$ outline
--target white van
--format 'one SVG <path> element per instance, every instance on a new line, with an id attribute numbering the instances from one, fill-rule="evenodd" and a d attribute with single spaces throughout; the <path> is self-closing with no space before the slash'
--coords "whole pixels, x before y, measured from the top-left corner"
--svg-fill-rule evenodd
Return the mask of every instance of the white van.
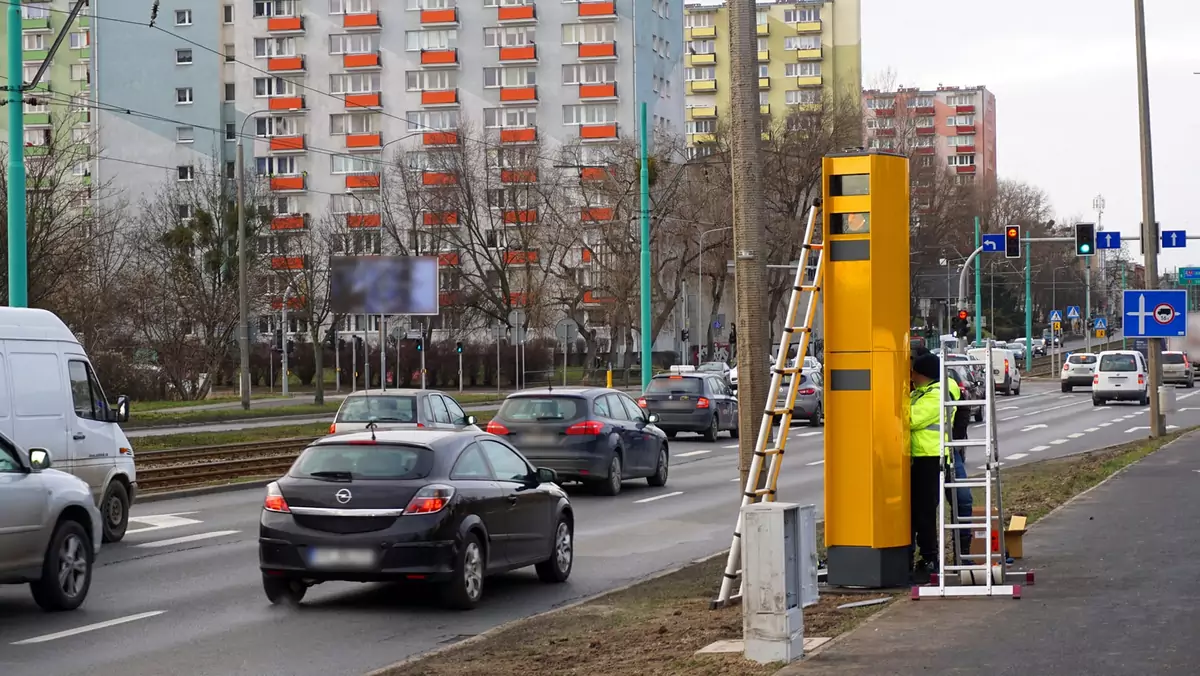
<path id="1" fill-rule="evenodd" d="M 1148 378 L 1147 361 L 1141 352 L 1131 350 L 1101 351 L 1093 381 L 1092 389 L 1094 406 L 1102 406 L 1111 400 L 1137 401 L 1143 405 L 1149 405 Z"/>
<path id="2" fill-rule="evenodd" d="M 20 447 L 47 449 L 56 469 L 73 474 L 87 483 L 102 515 L 103 541 L 112 542 L 123 538 L 137 487 L 132 446 L 118 423 L 129 420 L 129 401 L 123 396 L 110 406 L 82 346 L 66 325 L 56 316 L 46 310 L 0 307 L 0 431 Z"/>
<path id="3" fill-rule="evenodd" d="M 993 348 L 973 348 L 968 351 L 968 357 L 973 360 L 986 361 L 988 349 L 992 351 L 993 377 L 994 385 L 997 391 L 1007 395 L 1011 394 L 1020 395 L 1021 376 L 1014 353 L 1010 349 Z"/>

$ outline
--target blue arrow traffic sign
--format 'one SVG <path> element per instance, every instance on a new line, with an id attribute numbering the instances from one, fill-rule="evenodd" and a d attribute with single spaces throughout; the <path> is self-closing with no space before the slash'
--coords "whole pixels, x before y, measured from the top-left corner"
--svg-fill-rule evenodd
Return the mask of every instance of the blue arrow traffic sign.
<path id="1" fill-rule="evenodd" d="M 1121 236 L 1120 232 L 1107 232 L 1097 233 L 1096 238 L 1097 249 L 1117 249 L 1121 248 Z"/>
<path id="2" fill-rule="evenodd" d="M 984 234 L 982 237 L 982 249 L 984 253 L 1001 252 L 1005 252 L 1005 238 L 1003 234 Z"/>
<path id="3" fill-rule="evenodd" d="M 1049 317 L 1049 321 L 1054 322 L 1062 322 L 1062 314 L 1060 310 L 1056 310 L 1051 310 Z"/>
<path id="4" fill-rule="evenodd" d="M 1127 337 L 1136 338 L 1164 338 L 1185 336 L 1187 329 L 1187 290 L 1125 290 L 1123 294 L 1123 329 Z"/>
<path id="5" fill-rule="evenodd" d="M 1161 232 L 1161 243 L 1163 248 L 1182 248 L 1186 247 L 1187 235 L 1186 231 L 1180 230 L 1164 231 Z"/>
<path id="6" fill-rule="evenodd" d="M 1080 319 L 1080 311 L 1079 306 L 1068 306 L 1066 317 L 1069 319 Z"/>
<path id="7" fill-rule="evenodd" d="M 1106 318 L 1100 317 L 1095 319 L 1094 325 L 1094 329 L 1107 329 L 1107 323 Z"/>

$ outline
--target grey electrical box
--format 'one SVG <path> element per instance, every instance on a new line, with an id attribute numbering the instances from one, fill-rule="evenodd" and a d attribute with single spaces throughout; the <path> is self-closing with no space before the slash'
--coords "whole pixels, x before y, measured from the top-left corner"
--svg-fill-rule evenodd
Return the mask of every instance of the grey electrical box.
<path id="1" fill-rule="evenodd" d="M 802 608 L 817 602 L 817 559 L 815 542 L 815 507 L 787 503 L 767 502 L 748 505 L 744 508 L 742 537 L 744 640 L 746 658 L 760 663 L 791 662 L 803 656 L 803 625 Z"/>

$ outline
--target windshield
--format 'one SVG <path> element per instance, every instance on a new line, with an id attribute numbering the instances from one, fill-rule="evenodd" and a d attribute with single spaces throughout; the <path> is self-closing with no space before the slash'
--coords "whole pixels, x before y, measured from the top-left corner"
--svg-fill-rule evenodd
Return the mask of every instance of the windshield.
<path id="1" fill-rule="evenodd" d="M 705 362 L 699 366 L 698 370 L 706 372 L 723 372 L 727 367 L 723 362 Z"/>
<path id="2" fill-rule="evenodd" d="M 1082 364 L 1086 365 L 1095 364 L 1098 359 L 1095 355 L 1072 355 L 1068 360 L 1069 363 L 1074 364 Z"/>
<path id="3" fill-rule="evenodd" d="M 384 444 L 355 445 L 351 444 L 329 444 L 312 446 L 305 450 L 296 461 L 289 472 L 289 476 L 305 478 L 392 479 L 415 479 L 427 476 L 433 465 L 433 454 L 429 449 L 412 446 Z"/>
<path id="4" fill-rule="evenodd" d="M 1177 353 L 1164 352 L 1162 355 L 1164 364 L 1173 364 L 1180 365 L 1185 363 L 1184 355 L 1181 353 L 1175 352 Z"/>
<path id="5" fill-rule="evenodd" d="M 1102 371 L 1127 372 L 1132 372 L 1137 371 L 1137 362 L 1134 356 L 1129 354 L 1110 354 L 1101 356 L 1099 369 Z"/>
<path id="6" fill-rule="evenodd" d="M 703 394 L 703 386 L 700 378 L 689 378 L 677 376 L 664 377 L 657 377 L 652 380 L 644 393 L 648 394 Z"/>
<path id="7" fill-rule="evenodd" d="M 347 398 L 337 415 L 336 422 L 359 423 L 369 422 L 373 419 L 380 422 L 418 423 L 416 411 L 416 396 L 387 396 L 364 396 Z"/>
<path id="8" fill-rule="evenodd" d="M 574 420 L 582 416 L 585 408 L 583 399 L 571 397 L 544 396 L 546 397 L 515 397 L 505 400 L 498 412 L 497 417 L 510 421 L 525 421 L 529 422 L 552 421 L 567 421 Z"/>

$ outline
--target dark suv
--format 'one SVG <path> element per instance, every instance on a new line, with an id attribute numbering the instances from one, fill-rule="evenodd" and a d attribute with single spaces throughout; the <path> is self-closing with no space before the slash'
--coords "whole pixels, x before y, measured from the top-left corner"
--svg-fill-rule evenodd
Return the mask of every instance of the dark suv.
<path id="1" fill-rule="evenodd" d="M 657 426 L 673 438 L 678 432 L 700 432 L 706 441 L 714 441 L 721 430 L 728 430 L 732 438 L 738 437 L 738 401 L 733 391 L 722 375 L 697 372 L 682 374 L 658 375 L 653 378 L 638 402 L 639 406 L 658 416 Z"/>

